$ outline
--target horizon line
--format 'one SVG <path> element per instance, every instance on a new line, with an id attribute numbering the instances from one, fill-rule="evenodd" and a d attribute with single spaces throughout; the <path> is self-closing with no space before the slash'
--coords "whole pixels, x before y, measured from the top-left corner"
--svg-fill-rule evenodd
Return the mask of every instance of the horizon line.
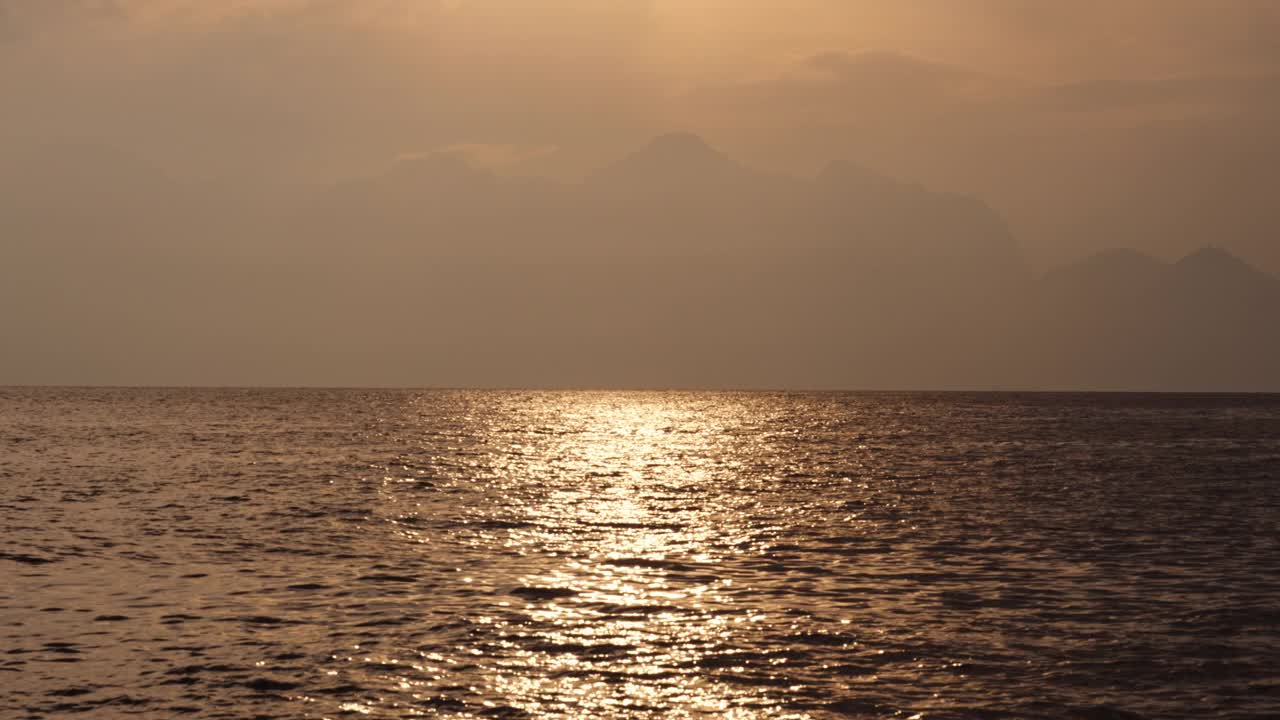
<path id="1" fill-rule="evenodd" d="M 1212 390 L 1108 389 L 1001 388 L 819 388 L 747 387 L 590 387 L 556 386 L 532 387 L 508 386 L 310 385 L 253 385 L 83 384 L 0 384 L 0 390 L 58 390 L 202 390 L 285 391 L 289 390 L 338 391 L 457 392 L 500 393 L 625 393 L 784 394 L 903 394 L 1080 395 L 1131 395 L 1280 396 L 1280 390 Z"/>

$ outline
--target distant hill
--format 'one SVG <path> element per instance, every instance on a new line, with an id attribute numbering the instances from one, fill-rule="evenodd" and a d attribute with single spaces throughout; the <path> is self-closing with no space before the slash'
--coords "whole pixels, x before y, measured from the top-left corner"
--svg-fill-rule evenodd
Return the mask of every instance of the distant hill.
<path id="1" fill-rule="evenodd" d="M 768 173 L 741 164 L 694 134 L 658 136 L 577 183 L 507 176 L 485 167 L 468 147 L 404 156 L 380 172 L 317 188 L 293 188 L 278 195 L 170 180 L 120 162 L 116 174 L 83 154 L 92 171 L 33 161 L 28 183 L 8 187 L 18 210 L 1 223 L 16 262 L 0 266 L 0 299 L 24 310 L 0 319 L 10 349 L 5 381 L 222 383 L 363 384 L 494 386 L 984 389 L 1280 390 L 1280 282 L 1224 250 L 1207 248 L 1171 264 L 1130 250 L 1109 251 L 1039 276 L 1025 268 L 1018 245 L 1000 215 L 980 199 L 905 182 L 852 163 L 836 162 L 808 179 Z M 217 377 L 181 374 L 218 357 Z"/>
<path id="2" fill-rule="evenodd" d="M 892 386 L 952 384 L 973 373 L 979 353 L 996 341 L 987 318 L 1026 277 L 1017 246 L 999 215 L 977 199 L 916 186 L 849 164 L 834 164 L 812 179 L 765 173 L 738 163 L 694 134 L 659 136 L 579 182 L 563 184 L 504 177 L 465 166 L 458 157 L 411 159 L 377 176 L 331 188 L 315 209 L 301 214 L 294 237 L 307 240 L 306 254 L 331 253 L 343 266 L 378 280 L 359 291 L 389 307 L 419 307 L 426 321 L 436 308 L 460 302 L 484 331 L 479 340 L 457 323 L 467 347 L 504 357 L 514 345 L 557 348 L 545 358 L 565 376 L 612 377 L 606 384 L 705 386 Z M 396 254 L 394 268 L 375 258 L 373 247 Z M 951 348 L 949 366 L 934 362 L 939 346 Z M 456 325 L 452 315 L 431 321 L 437 329 Z"/>
<path id="3" fill-rule="evenodd" d="M 1128 250 L 1107 252 L 1049 273 L 1038 287 L 1025 322 L 1036 362 L 1044 376 L 1039 382 L 1054 388 L 1236 390 L 1267 388 L 1280 391 L 1280 278 L 1264 273 L 1221 248 L 1203 248 L 1171 264 Z"/>
<path id="4" fill-rule="evenodd" d="M 671 133 L 653 138 L 643 147 L 592 174 L 588 182 L 592 185 L 608 187 L 616 191 L 642 192 L 690 190 L 716 183 L 741 181 L 748 175 L 748 171 L 721 152 L 713 148 L 702 137 L 689 133 Z"/>

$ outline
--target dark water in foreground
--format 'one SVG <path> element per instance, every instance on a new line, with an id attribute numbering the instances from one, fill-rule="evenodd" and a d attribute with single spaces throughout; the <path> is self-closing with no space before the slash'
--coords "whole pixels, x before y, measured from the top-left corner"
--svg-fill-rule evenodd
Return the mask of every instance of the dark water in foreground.
<path id="1" fill-rule="evenodd" d="M 0 717 L 167 717 L 822 718 L 1280 718 L 1280 397 L 1020 395 L 487 393 L 483 392 L 0 390 Z"/>

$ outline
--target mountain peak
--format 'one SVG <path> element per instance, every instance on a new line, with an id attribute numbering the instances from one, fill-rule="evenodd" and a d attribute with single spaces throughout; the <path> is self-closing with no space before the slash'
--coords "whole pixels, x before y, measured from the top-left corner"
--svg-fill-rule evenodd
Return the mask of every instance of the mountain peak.
<path id="1" fill-rule="evenodd" d="M 683 183 L 722 179 L 738 172 L 742 169 L 727 156 L 714 148 L 698 135 L 690 133 L 670 133 L 655 137 L 639 150 L 598 173 L 597 177 L 617 181 L 646 184 L 654 183 L 665 184 L 675 181 Z"/>
<path id="2" fill-rule="evenodd" d="M 1251 267 L 1245 262 L 1227 250 L 1217 246 L 1205 246 L 1190 253 L 1177 262 L 1180 267 L 1195 268 L 1237 269 Z"/>
<path id="3" fill-rule="evenodd" d="M 1167 271 L 1169 266 L 1161 260 L 1131 248 L 1111 248 L 1099 252 L 1071 264 L 1051 270 L 1045 277 L 1052 284 L 1065 284 L 1074 285 L 1082 283 L 1096 291 L 1101 287 L 1138 289 L 1152 287 Z"/>
<path id="4" fill-rule="evenodd" d="M 654 170 L 674 170 L 685 173 L 696 173 L 710 171 L 719 171 L 738 167 L 728 156 L 714 148 L 699 135 L 685 132 L 678 132 L 661 135 L 654 138 L 627 160 L 633 164 Z"/>
<path id="5" fill-rule="evenodd" d="M 1179 276 L 1188 281 L 1216 283 L 1224 287 L 1265 286 L 1280 291 L 1280 279 L 1254 266 L 1225 249 L 1220 247 L 1211 246 L 1198 249 L 1179 260 L 1174 267 Z"/>
<path id="6" fill-rule="evenodd" d="M 676 157 L 693 157 L 698 156 L 712 158 L 723 157 L 721 153 L 714 149 L 699 135 L 688 132 L 673 132 L 656 136 L 650 140 L 641 152 L 651 154 Z"/>

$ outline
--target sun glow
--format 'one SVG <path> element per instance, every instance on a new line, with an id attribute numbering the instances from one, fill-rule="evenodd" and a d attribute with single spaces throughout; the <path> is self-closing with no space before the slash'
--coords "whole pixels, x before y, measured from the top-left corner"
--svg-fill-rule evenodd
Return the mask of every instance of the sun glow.
<path id="1" fill-rule="evenodd" d="M 628 708 L 667 706 L 676 718 L 712 714 L 728 718 L 756 716 L 742 705 L 751 694 L 691 678 L 687 683 L 657 682 L 675 667 L 697 667 L 710 661 L 705 651 L 738 633 L 751 618 L 732 614 L 733 601 L 725 594 L 733 579 L 716 577 L 716 561 L 734 539 L 735 529 L 726 514 L 701 493 L 708 475 L 718 471 L 693 458 L 727 457 L 732 454 L 711 446 L 726 442 L 723 422 L 740 418 L 709 418 L 667 396 L 650 398 L 599 393 L 565 405 L 558 424 L 576 430 L 552 439 L 550 457 L 559 458 L 559 472 L 571 467 L 583 479 L 578 487 L 558 489 L 531 511 L 544 517 L 534 520 L 535 526 L 583 528 L 572 537 L 536 531 L 512 537 L 516 543 L 552 550 L 559 563 L 539 574 L 520 577 L 521 586 L 546 589 L 547 602 L 535 597 L 524 609 L 542 631 L 547 650 L 541 659 L 521 658 L 516 666 L 534 662 L 559 668 L 558 672 L 537 680 L 511 673 L 498 675 L 494 684 L 519 697 L 544 697 L 555 703 L 571 702 L 604 713 Z M 626 672 L 633 680 L 621 685 L 591 679 L 600 673 Z M 522 709 L 537 714 L 544 703 L 533 700 Z M 653 676 L 653 684 L 634 678 Z"/>
<path id="2" fill-rule="evenodd" d="M 458 568 L 460 580 L 479 592 L 513 597 L 472 622 L 488 628 L 489 642 L 471 645 L 470 657 L 486 669 L 489 686 L 509 704 L 538 717 L 570 706 L 590 715 L 643 713 L 645 708 L 665 707 L 669 717 L 780 717 L 767 690 L 714 681 L 705 669 L 726 667 L 725 650 L 757 632 L 770 613 L 740 605 L 735 578 L 723 571 L 724 561 L 768 538 L 750 516 L 750 493 L 732 497 L 710 491 L 736 476 L 753 447 L 743 444 L 741 426 L 759 421 L 733 402 L 716 402 L 712 413 L 705 397 L 665 394 L 567 393 L 507 396 L 499 404 L 495 431 L 467 453 L 475 459 L 472 470 L 498 502 L 473 508 L 456 541 L 488 547 L 499 541 L 506 551 L 478 566 Z M 420 478 L 436 476 L 431 467 L 399 467 L 400 480 L 384 484 L 397 517 L 405 518 L 402 497 Z M 411 521 L 398 529 L 431 546 L 430 533 L 415 530 Z M 433 494 L 476 489 L 471 486 L 432 487 Z M 546 670 L 535 676 L 521 669 L 532 665 Z M 424 506 L 410 517 L 433 517 Z M 524 427 L 515 435 L 503 428 Z"/>

